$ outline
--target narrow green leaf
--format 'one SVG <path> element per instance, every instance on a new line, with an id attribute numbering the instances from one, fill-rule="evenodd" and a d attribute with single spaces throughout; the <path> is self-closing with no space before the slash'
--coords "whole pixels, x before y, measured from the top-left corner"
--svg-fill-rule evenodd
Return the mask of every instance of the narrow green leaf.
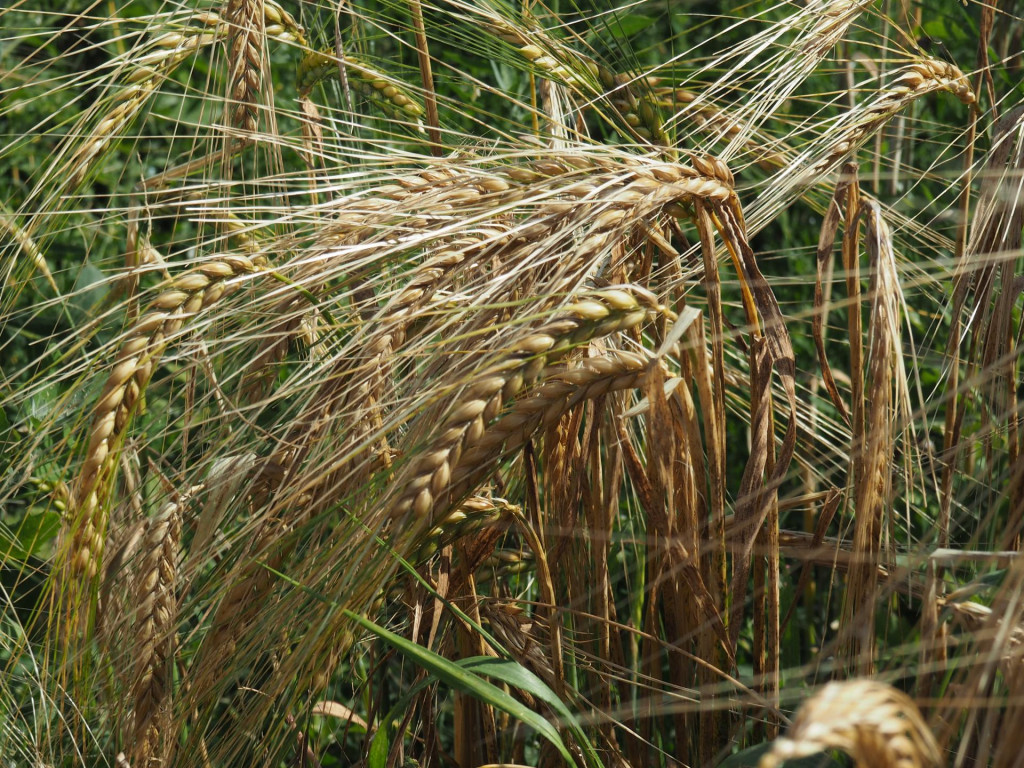
<path id="1" fill-rule="evenodd" d="M 389 631 L 347 609 L 345 615 L 375 635 L 387 642 L 448 686 L 467 694 L 514 717 L 532 728 L 554 745 L 566 762 L 575 767 L 576 763 L 557 730 L 547 719 L 526 707 L 504 691 L 476 674 L 429 650 Z"/>
<path id="2" fill-rule="evenodd" d="M 573 714 L 566 705 L 542 679 L 516 661 L 489 657 L 473 657 L 455 662 L 461 667 L 483 676 L 501 681 L 526 692 L 549 705 L 566 725 L 582 749 L 589 765 L 594 766 L 601 766 L 600 758 Z"/>
<path id="3" fill-rule="evenodd" d="M 382 722 L 374 734 L 372 739 L 367 761 L 368 768 L 386 768 L 387 759 L 390 751 L 390 739 L 388 735 L 390 723 L 386 722 Z"/>

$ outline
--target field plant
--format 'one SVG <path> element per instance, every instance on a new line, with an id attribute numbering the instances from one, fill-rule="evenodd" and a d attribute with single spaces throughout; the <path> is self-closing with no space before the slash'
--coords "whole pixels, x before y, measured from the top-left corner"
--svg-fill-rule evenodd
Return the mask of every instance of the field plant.
<path id="1" fill-rule="evenodd" d="M 335 766 L 776 766 L 792 760 L 872 766 L 1019 766 L 1024 747 L 1024 428 L 1020 413 L 1024 191 L 1024 11 L 1017 0 L 792 0 L 736 3 L 705 0 L 338 0 L 20 0 L 0 9 L 0 755 L 3 765 L 132 767 Z"/>

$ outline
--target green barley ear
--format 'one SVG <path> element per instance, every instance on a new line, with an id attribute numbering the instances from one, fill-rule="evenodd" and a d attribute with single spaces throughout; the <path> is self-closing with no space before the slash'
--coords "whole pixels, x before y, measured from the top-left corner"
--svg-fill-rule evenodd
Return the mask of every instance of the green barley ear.
<path id="1" fill-rule="evenodd" d="M 499 16 L 485 16 L 484 24 L 490 32 L 512 47 L 542 75 L 566 86 L 584 100 L 610 104 L 626 133 L 653 144 L 665 145 L 667 141 L 659 105 L 646 92 L 647 85 L 644 78 L 614 72 L 588 55 L 579 52 L 552 37 L 534 20 L 529 18 L 518 24 Z"/>
<path id="2" fill-rule="evenodd" d="M 326 79 L 339 77 L 339 67 L 344 66 L 351 80 L 362 93 L 392 116 L 418 118 L 424 113 L 423 107 L 400 81 L 376 70 L 358 59 L 347 55 L 338 59 L 331 48 L 319 52 L 311 51 L 301 59 L 298 69 L 298 88 L 301 94 L 307 94 L 319 83 Z"/>

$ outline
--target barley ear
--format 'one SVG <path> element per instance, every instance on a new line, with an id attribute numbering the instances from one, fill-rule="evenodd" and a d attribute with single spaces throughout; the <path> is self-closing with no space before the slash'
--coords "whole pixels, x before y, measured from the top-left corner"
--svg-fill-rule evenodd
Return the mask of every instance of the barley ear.
<path id="1" fill-rule="evenodd" d="M 206 262 L 172 281 L 166 290 L 158 294 L 123 342 L 96 405 L 88 437 L 85 457 L 73 490 L 67 522 L 70 527 L 71 550 L 68 554 L 71 575 L 91 579 L 98 574 L 106 539 L 108 497 L 115 478 L 122 444 L 143 393 L 153 374 L 165 348 L 195 314 L 216 304 L 232 289 L 231 278 L 257 271 L 262 264 L 261 256 L 254 259 L 232 255 L 226 255 Z"/>
<path id="2" fill-rule="evenodd" d="M 259 122 L 258 101 L 263 81 L 263 65 L 265 34 L 263 0 L 227 0 L 224 16 L 229 28 L 228 35 L 229 65 L 229 125 L 239 129 L 243 134 L 244 141 L 258 130 Z"/>
<path id="3" fill-rule="evenodd" d="M 177 574 L 176 561 L 181 531 L 180 509 L 178 503 L 167 503 L 159 514 L 148 521 L 142 544 L 142 559 L 136 580 L 135 593 L 137 616 L 134 645 L 136 658 L 133 674 L 132 692 L 133 722 L 129 738 L 132 768 L 168 765 L 168 751 L 173 743 L 167 732 L 171 703 L 172 670 L 177 612 L 175 589 Z"/>
<path id="4" fill-rule="evenodd" d="M 828 749 L 837 749 L 848 753 L 858 768 L 937 768 L 942 764 L 935 739 L 925 723 L 916 704 L 904 693 L 886 684 L 868 680 L 829 683 L 802 705 L 786 736 L 774 742 L 770 751 L 761 758 L 758 768 L 775 768 L 784 761 L 809 756 Z"/>

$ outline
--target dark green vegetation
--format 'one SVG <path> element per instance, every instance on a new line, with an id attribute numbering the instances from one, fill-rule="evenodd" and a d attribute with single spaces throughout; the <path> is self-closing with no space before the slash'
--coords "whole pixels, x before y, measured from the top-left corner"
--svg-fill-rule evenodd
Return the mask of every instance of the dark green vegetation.
<path id="1" fill-rule="evenodd" d="M 82 10 L 38 0 L 0 11 L 0 372 L 0 756 L 16 765 L 247 766 L 754 765 L 805 698 L 832 679 L 890 682 L 826 689 L 767 761 L 838 747 L 868 765 L 1015 765 L 1024 747 L 1022 696 L 1024 468 L 1019 410 L 1024 137 L 1021 10 L 1014 3 L 857 1 L 762 4 L 660 1 L 608 5 L 234 0 L 216 5 L 99 2 Z"/>

